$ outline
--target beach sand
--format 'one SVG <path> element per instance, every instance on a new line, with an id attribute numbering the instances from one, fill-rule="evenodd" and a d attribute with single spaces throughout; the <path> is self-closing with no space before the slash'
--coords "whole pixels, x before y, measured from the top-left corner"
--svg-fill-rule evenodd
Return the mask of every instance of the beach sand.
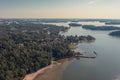
<path id="1" fill-rule="evenodd" d="M 46 67 L 41 69 L 34 73 L 26 75 L 24 79 L 22 80 L 34 80 L 35 77 L 39 75 L 41 75 L 47 70 L 53 67 L 52 63 L 51 65 L 50 65 Z"/>
<path id="2" fill-rule="evenodd" d="M 62 80 L 62 75 L 67 66 L 71 63 L 73 59 L 68 58 L 64 59 L 58 60 L 58 63 L 56 64 L 52 64 L 46 67 L 41 69 L 34 73 L 26 75 L 24 79 L 22 80 Z"/>

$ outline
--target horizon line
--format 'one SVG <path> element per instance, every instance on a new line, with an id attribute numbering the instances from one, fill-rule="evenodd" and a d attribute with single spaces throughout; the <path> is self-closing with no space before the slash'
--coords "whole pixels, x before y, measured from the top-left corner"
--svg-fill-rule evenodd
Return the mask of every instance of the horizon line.
<path id="1" fill-rule="evenodd" d="M 11 18 L 13 17 L 9 18 L 0 18 L 1 19 L 110 19 L 113 20 L 113 19 L 116 20 L 120 20 L 120 18 L 58 18 L 60 17 L 56 18 L 58 17 L 54 18 L 55 17 L 51 18 L 45 18 L 47 17 L 41 18 L 43 17 L 39 18 L 34 18 L 36 17 L 30 18 L 28 17 L 24 18 L 20 17 L 20 18 L 19 17 L 13 18 L 15 17 Z"/>

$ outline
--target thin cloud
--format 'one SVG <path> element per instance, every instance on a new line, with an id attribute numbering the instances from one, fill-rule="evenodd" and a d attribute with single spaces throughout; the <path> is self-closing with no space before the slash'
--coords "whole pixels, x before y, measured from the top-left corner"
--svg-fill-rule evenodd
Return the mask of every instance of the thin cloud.
<path id="1" fill-rule="evenodd" d="M 94 4 L 99 0 L 93 0 L 87 3 L 90 5 Z"/>

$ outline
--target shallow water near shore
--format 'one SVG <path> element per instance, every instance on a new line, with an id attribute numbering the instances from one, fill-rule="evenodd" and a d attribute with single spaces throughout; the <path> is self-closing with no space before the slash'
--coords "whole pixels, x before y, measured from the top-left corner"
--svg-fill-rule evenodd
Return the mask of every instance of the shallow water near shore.
<path id="1" fill-rule="evenodd" d="M 71 27 L 68 31 L 62 34 L 63 35 L 67 36 L 68 35 L 90 35 L 96 38 L 96 41 L 91 43 L 80 43 L 75 50 L 78 51 L 83 52 L 88 55 L 94 55 L 93 52 L 95 51 L 97 53 L 97 57 L 94 59 L 82 58 L 69 60 L 65 61 L 63 59 L 63 61 L 62 65 L 57 66 L 51 70 L 47 71 L 49 72 L 43 75 L 44 77 L 39 76 L 36 80 L 70 80 L 120 80 L 120 46 L 120 38 L 114 37 L 112 37 L 108 35 L 110 31 L 94 31 L 82 29 L 82 27 Z M 101 24 L 97 22 L 95 25 L 101 25 Z M 64 26 L 64 24 L 61 24 L 62 25 Z M 39 79 L 42 78 L 44 79 Z M 60 23 L 58 24 L 60 25 Z M 94 24 L 93 22 L 92 24 Z M 57 23 L 56 24 L 57 26 Z M 66 26 L 66 23 L 65 24 Z M 45 77 L 47 78 L 44 78 Z"/>
<path id="2" fill-rule="evenodd" d="M 64 71 L 67 67 L 67 66 L 73 62 L 74 60 L 74 58 L 64 58 L 66 59 L 61 59 L 57 61 L 59 63 L 55 64 L 53 64 L 55 65 L 51 68 L 45 71 L 44 72 L 42 75 L 37 76 L 34 80 L 62 80 L 62 75 Z"/>

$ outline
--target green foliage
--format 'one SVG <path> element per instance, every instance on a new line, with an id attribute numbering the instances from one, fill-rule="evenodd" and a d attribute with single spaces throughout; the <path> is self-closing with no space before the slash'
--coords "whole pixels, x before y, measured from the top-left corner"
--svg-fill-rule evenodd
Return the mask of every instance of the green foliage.
<path id="1" fill-rule="evenodd" d="M 41 68 L 42 68 L 52 63 L 51 62 L 52 57 L 58 58 L 62 58 L 67 54 L 68 56 L 67 44 L 63 45 L 63 38 L 57 34 L 61 31 L 65 31 L 67 29 L 63 27 L 59 27 L 52 25 L 47 25 L 27 23 L 22 23 L 18 25 L 14 24 L 7 25 L 5 24 L 1 26 L 0 27 L 0 74 L 0 80 L 22 80 L 25 76 L 26 74 L 34 72 Z M 48 35 L 48 30 L 51 33 L 49 34 Z"/>
<path id="2" fill-rule="evenodd" d="M 66 37 L 59 35 L 60 30 L 61 31 L 65 31 L 69 28 L 66 28 L 62 26 L 49 25 L 37 24 L 28 23 L 23 22 L 19 22 L 19 24 L 14 24 L 12 23 L 8 25 L 6 24 L 1 25 L 0 28 L 0 80 L 22 80 L 25 76 L 25 75 L 36 71 L 39 69 L 51 64 L 51 60 L 54 59 L 56 60 L 62 58 L 74 56 L 73 55 L 74 52 L 70 49 L 69 44 L 73 43 L 77 43 L 81 40 L 87 39 L 93 39 L 92 37 L 88 36 L 89 37 L 81 36 L 83 37 L 73 36 L 68 36 Z"/>

